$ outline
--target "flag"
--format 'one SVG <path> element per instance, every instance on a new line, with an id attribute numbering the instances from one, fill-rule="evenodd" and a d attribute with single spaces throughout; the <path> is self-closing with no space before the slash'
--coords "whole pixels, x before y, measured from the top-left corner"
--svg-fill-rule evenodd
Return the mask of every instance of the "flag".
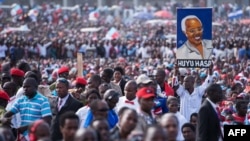
<path id="1" fill-rule="evenodd" d="M 99 14 L 98 10 L 96 10 L 89 13 L 89 20 L 93 21 L 97 21 L 100 15 Z"/>
<path id="2" fill-rule="evenodd" d="M 3 30 L 1 33 L 2 34 L 14 32 L 30 32 L 31 31 L 28 27 L 27 25 L 23 25 L 19 27 L 9 27 Z"/>
<path id="3" fill-rule="evenodd" d="M 30 10 L 29 10 L 28 14 L 30 17 L 34 17 L 32 16 L 37 17 L 39 13 L 39 11 L 37 9 L 32 9 Z"/>
<path id="4" fill-rule="evenodd" d="M 35 22 L 37 21 L 37 17 L 39 14 L 39 12 L 37 8 L 32 8 L 34 9 L 29 10 L 28 15 L 34 23 Z"/>
<path id="5" fill-rule="evenodd" d="M 116 28 L 112 27 L 107 33 L 105 37 L 106 39 L 110 39 L 110 40 L 119 38 L 120 35 L 119 34 L 118 30 Z"/>
<path id="6" fill-rule="evenodd" d="M 62 9 L 60 5 L 56 5 L 55 8 L 54 12 L 58 14 L 62 13 Z"/>
<path id="7" fill-rule="evenodd" d="M 231 20 L 238 19 L 242 17 L 243 15 L 243 10 L 239 9 L 239 10 L 232 12 L 228 14 L 228 19 Z"/>
<path id="8" fill-rule="evenodd" d="M 12 5 L 11 14 L 13 16 L 15 16 L 23 13 L 23 11 L 20 5 L 16 4 L 14 4 Z"/>
<path id="9" fill-rule="evenodd" d="M 172 78 L 172 87 L 177 86 L 179 85 L 178 78 L 179 77 L 175 76 Z"/>

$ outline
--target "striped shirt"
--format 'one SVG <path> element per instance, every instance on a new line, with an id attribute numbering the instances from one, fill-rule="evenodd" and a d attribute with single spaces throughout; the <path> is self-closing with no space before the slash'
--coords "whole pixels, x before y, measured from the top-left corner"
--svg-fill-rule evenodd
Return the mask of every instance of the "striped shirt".
<path id="1" fill-rule="evenodd" d="M 38 93 L 32 98 L 30 99 L 29 100 L 27 96 L 23 96 L 19 98 L 13 106 L 10 111 L 14 113 L 14 114 L 19 113 L 20 113 L 21 119 L 21 126 L 25 126 L 30 124 L 35 121 L 42 118 L 43 117 L 50 116 L 52 115 L 50 107 L 49 100 L 44 96 Z"/>

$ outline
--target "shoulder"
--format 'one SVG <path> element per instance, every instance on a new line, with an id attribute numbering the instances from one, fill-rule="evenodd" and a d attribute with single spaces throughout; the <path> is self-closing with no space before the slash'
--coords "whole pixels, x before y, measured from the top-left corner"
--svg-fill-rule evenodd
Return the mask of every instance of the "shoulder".
<path id="1" fill-rule="evenodd" d="M 110 82 L 111 86 L 118 87 L 120 87 L 112 81 Z"/>
<path id="2" fill-rule="evenodd" d="M 181 120 L 179 121 L 185 122 L 188 120 L 179 112 L 177 112 L 176 116 L 177 114 L 177 117 Z"/>
<path id="3" fill-rule="evenodd" d="M 213 107 L 211 105 L 206 99 L 202 104 L 199 111 L 203 112 L 201 111 L 207 111 L 211 108 Z"/>
<path id="4" fill-rule="evenodd" d="M 212 44 L 212 40 L 205 39 L 201 40 L 205 43 L 210 44 Z"/>
<path id="5" fill-rule="evenodd" d="M 70 95 L 69 94 L 69 99 L 74 102 L 72 103 L 75 105 L 81 106 L 81 108 L 83 104 L 72 96 Z"/>
<path id="6" fill-rule="evenodd" d="M 122 78 L 121 81 L 122 83 L 126 84 L 128 82 Z"/>
<path id="7" fill-rule="evenodd" d="M 119 128 L 116 126 L 110 130 L 110 135 L 111 133 L 110 137 L 111 135 L 111 139 L 115 140 L 113 139 L 119 139 L 120 138 L 119 135 Z"/>
<path id="8" fill-rule="evenodd" d="M 203 39 L 202 41 L 205 46 L 205 48 L 209 49 L 210 50 L 214 49 L 213 48 L 212 44 L 212 40 Z"/>
<path id="9" fill-rule="evenodd" d="M 76 114 L 80 114 L 85 113 L 90 109 L 88 106 L 85 106 L 81 108 L 76 112 Z"/>
<path id="10" fill-rule="evenodd" d="M 43 95 L 39 93 L 37 93 L 35 97 L 37 100 L 45 101 L 48 102 L 50 100 L 48 98 Z"/>
<path id="11" fill-rule="evenodd" d="M 126 99 L 126 97 L 125 96 L 121 96 L 120 98 L 119 96 L 119 101 L 122 101 Z"/>
<path id="12" fill-rule="evenodd" d="M 182 53 L 187 53 L 188 49 L 187 44 L 186 46 L 186 41 L 184 44 L 177 49 L 176 53 L 178 54 L 179 52 L 179 54 Z"/>

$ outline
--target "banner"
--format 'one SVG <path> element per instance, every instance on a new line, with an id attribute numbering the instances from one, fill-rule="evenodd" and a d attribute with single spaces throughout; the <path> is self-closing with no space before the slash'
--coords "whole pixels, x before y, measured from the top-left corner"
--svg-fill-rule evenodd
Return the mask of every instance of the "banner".
<path id="1" fill-rule="evenodd" d="M 239 9 L 240 10 L 237 10 L 228 14 L 228 19 L 231 20 L 239 19 L 243 17 L 243 10 Z"/>
<path id="2" fill-rule="evenodd" d="M 16 4 L 14 4 L 10 7 L 12 7 L 11 11 L 9 12 L 11 12 L 11 16 L 14 16 L 19 15 L 23 13 L 23 11 L 20 5 Z"/>
<path id="3" fill-rule="evenodd" d="M 99 14 L 98 10 L 96 10 L 89 13 L 89 20 L 92 21 L 97 21 L 100 15 Z"/>
<path id="4" fill-rule="evenodd" d="M 209 67 L 211 63 L 211 59 L 213 51 L 212 40 L 212 8 L 179 8 L 181 9 L 177 9 L 177 52 L 176 50 L 177 63 L 179 67 L 202 68 L 207 68 Z"/>
<path id="5" fill-rule="evenodd" d="M 116 28 L 112 27 L 107 33 L 105 37 L 105 39 L 111 40 L 116 39 L 118 39 L 120 36 L 118 30 Z"/>

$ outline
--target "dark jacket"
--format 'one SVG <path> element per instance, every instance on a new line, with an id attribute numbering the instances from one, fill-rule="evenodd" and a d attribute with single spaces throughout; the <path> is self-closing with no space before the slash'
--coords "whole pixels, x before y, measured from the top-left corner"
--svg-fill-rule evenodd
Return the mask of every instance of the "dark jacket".
<path id="1" fill-rule="evenodd" d="M 122 91 L 123 97 L 125 94 L 124 93 L 124 89 L 127 82 L 122 78 L 119 84 L 120 87 Z"/>
<path id="2" fill-rule="evenodd" d="M 74 98 L 70 95 L 69 96 L 66 102 L 59 112 L 57 108 L 58 98 L 50 99 L 50 103 L 53 117 L 52 121 L 51 130 L 52 139 L 53 141 L 57 141 L 62 139 L 62 135 L 60 131 L 59 121 L 60 117 L 60 116 L 66 112 L 71 111 L 75 112 L 80 108 L 84 105 L 83 104 Z"/>
<path id="3" fill-rule="evenodd" d="M 220 121 L 218 116 L 216 112 L 212 106 L 209 102 L 208 100 L 205 100 L 202 105 L 198 113 L 198 119 L 196 135 L 196 141 L 218 141 L 219 137 L 221 137 Z"/>

